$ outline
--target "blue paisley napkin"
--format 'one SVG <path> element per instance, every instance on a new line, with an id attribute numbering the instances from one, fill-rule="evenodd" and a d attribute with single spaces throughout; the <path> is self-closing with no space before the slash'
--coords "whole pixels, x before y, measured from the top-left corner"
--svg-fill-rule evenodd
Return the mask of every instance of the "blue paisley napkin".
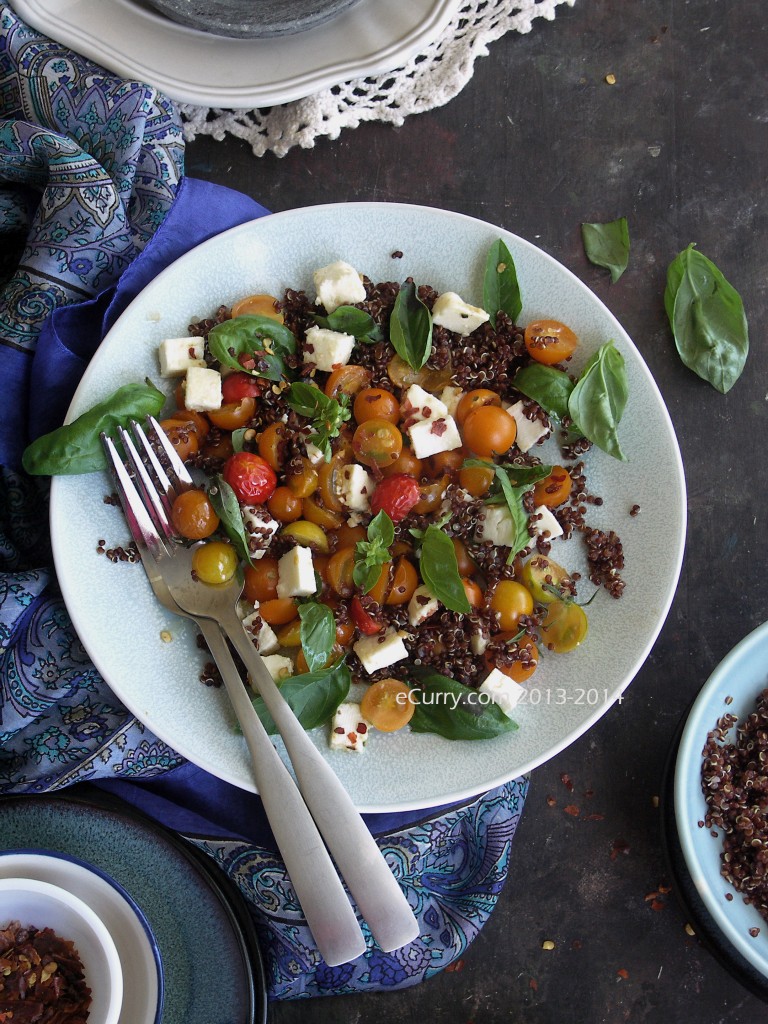
<path id="1" fill-rule="evenodd" d="M 50 793 L 84 781 L 94 782 L 187 837 L 215 860 L 247 898 L 263 944 L 272 999 L 406 987 L 433 975 L 462 955 L 493 909 L 505 880 L 511 843 L 525 798 L 528 780 L 516 780 L 465 805 L 397 815 L 369 815 L 366 819 L 422 924 L 420 938 L 401 950 L 383 954 L 367 932 L 368 950 L 353 963 L 330 969 L 317 953 L 264 818 L 260 800 L 201 771 L 153 735 L 122 706 L 90 662 L 74 632 L 51 568 L 45 484 L 24 476 L 20 455 L 30 439 L 60 424 L 78 381 L 105 332 L 135 295 L 172 260 L 215 233 L 268 212 L 242 194 L 184 177 L 180 119 L 172 103 L 147 85 L 121 80 L 27 27 L 6 3 L 0 3 L 0 372 L 5 397 L 0 425 L 0 793 Z"/>

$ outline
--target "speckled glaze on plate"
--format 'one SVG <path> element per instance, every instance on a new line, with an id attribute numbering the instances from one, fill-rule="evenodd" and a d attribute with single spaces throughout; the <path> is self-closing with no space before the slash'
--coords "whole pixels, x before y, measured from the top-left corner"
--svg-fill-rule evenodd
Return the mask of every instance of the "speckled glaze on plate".
<path id="1" fill-rule="evenodd" d="M 0 850 L 39 849 L 58 852 L 82 859 L 115 879 L 144 912 L 157 942 L 164 973 L 163 1024 L 262 1024 L 267 1010 L 262 977 L 255 974 L 251 959 L 259 954 L 249 945 L 228 891 L 228 879 L 215 877 L 200 853 L 131 810 L 118 809 L 113 802 L 97 793 L 91 800 L 63 797 L 10 797 L 0 800 Z"/>
<path id="2" fill-rule="evenodd" d="M 432 806 L 476 795 L 536 767 L 575 740 L 617 700 L 644 661 L 667 614 L 679 574 L 685 535 L 685 486 L 679 450 L 663 400 L 637 349 L 611 313 L 575 276 L 535 246 L 495 226 L 454 213 L 403 204 L 353 203 L 301 209 L 272 215 L 217 236 L 169 267 L 137 298 L 108 335 L 83 378 L 68 415 L 73 418 L 126 381 L 158 376 L 156 348 L 162 338 L 186 333 L 189 318 L 207 316 L 218 306 L 255 291 L 281 294 L 286 287 L 311 288 L 313 270 L 341 257 L 374 280 L 403 280 L 410 275 L 441 290 L 456 290 L 473 305 L 481 302 L 485 258 L 492 241 L 502 236 L 515 258 L 524 303 L 521 324 L 541 315 L 570 323 L 582 340 L 574 366 L 577 371 L 600 345 L 612 338 L 626 359 L 631 393 L 620 431 L 628 462 L 620 463 L 596 449 L 588 455 L 590 490 L 604 498 L 603 506 L 589 511 L 592 524 L 619 531 L 626 552 L 626 592 L 619 602 L 601 592 L 589 608 L 589 640 L 573 654 L 546 657 L 528 685 L 528 701 L 517 709 L 518 731 L 490 741 L 456 743 L 426 734 L 375 734 L 362 757 L 329 752 L 324 729 L 312 734 L 361 810 L 371 812 Z M 128 539 L 119 510 L 103 504 L 103 494 L 111 489 L 106 477 L 57 477 L 52 488 L 51 525 L 58 577 L 75 626 L 97 667 L 131 710 L 155 732 L 203 769 L 244 788 L 253 789 L 245 744 L 236 731 L 225 694 L 197 683 L 202 657 L 194 642 L 194 626 L 165 612 L 153 598 L 139 566 L 113 565 L 95 552 L 98 538 L 113 544 Z M 574 540 L 552 554 L 574 571 L 582 545 Z M 174 642 L 164 644 L 160 633 L 171 630 Z M 642 507 L 637 517 L 628 516 L 634 503 Z M 584 584 L 580 593 L 587 598 L 593 588 Z"/>
<path id="3" fill-rule="evenodd" d="M 310 30 L 337 16 L 360 0 L 198 0 L 146 0 L 147 4 L 169 17 L 181 23 L 206 32 L 236 38 L 260 38 L 280 36 Z"/>
<path id="4" fill-rule="evenodd" d="M 699 827 L 699 822 L 704 820 L 707 807 L 701 787 L 702 753 L 709 733 L 725 713 L 735 715 L 740 724 L 755 708 L 757 696 L 768 684 L 768 623 L 764 623 L 739 642 L 716 668 L 703 687 L 692 707 L 683 730 L 676 762 L 674 796 L 678 835 L 688 871 L 696 890 L 723 936 L 747 962 L 768 980 L 768 924 L 754 907 L 744 904 L 742 895 L 720 875 L 722 841 L 713 837 L 707 827 Z M 750 936 L 749 929 L 760 928 L 759 936 Z M 725 893 L 733 895 L 732 901 L 726 901 Z M 729 704 L 724 703 L 727 696 L 733 698 Z M 735 728 L 728 736 L 733 739 Z"/>

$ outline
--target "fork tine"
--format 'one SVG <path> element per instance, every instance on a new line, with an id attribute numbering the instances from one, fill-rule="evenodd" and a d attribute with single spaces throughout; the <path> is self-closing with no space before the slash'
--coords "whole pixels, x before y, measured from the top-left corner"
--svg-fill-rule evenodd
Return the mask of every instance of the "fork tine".
<path id="1" fill-rule="evenodd" d="M 156 452 L 140 424 L 135 420 L 131 420 L 130 425 L 132 434 L 143 461 L 153 478 L 158 489 L 168 516 L 170 516 L 171 508 L 178 492 L 172 483 Z"/>
<path id="2" fill-rule="evenodd" d="M 175 534 L 170 520 L 170 506 L 167 499 L 159 493 L 144 464 L 129 433 L 121 427 L 119 431 L 119 435 L 125 449 L 127 459 L 136 479 L 136 490 L 142 501 L 148 514 L 152 517 L 155 525 L 166 539 L 170 540 Z"/>
<path id="3" fill-rule="evenodd" d="M 116 484 L 126 520 L 130 531 L 141 552 L 143 546 L 154 555 L 160 553 L 161 539 L 154 524 L 136 487 L 120 457 L 111 438 L 102 432 L 100 438 Z"/>
<path id="4" fill-rule="evenodd" d="M 169 462 L 171 471 L 171 476 L 176 478 L 175 489 L 179 491 L 184 491 L 194 486 L 193 480 L 181 459 L 156 419 L 150 414 L 147 418 L 147 423 L 155 440 L 162 450 Z"/>

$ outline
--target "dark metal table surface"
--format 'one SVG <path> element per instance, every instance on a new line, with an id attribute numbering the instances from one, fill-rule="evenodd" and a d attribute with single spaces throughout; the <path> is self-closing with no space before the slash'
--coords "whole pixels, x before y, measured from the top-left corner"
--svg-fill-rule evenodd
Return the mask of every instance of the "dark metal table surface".
<path id="1" fill-rule="evenodd" d="M 678 904 L 663 852 L 659 798 L 665 761 L 681 717 L 715 665 L 732 646 L 768 616 L 765 533 L 768 477 L 762 443 L 768 434 L 768 296 L 766 266 L 768 230 L 768 21 L 763 0 L 578 0 L 572 9 L 561 7 L 553 25 L 538 20 L 529 36 L 510 35 L 493 44 L 462 93 L 442 108 L 408 118 L 400 128 L 370 123 L 281 158 L 255 158 L 241 141 L 200 139 L 188 147 L 187 172 L 243 190 L 274 211 L 328 202 L 359 200 L 410 202 L 446 208 L 494 222 L 533 241 L 584 280 L 619 318 L 648 362 L 667 403 L 681 445 L 689 492 L 689 532 L 683 571 L 674 604 L 652 653 L 625 695 L 584 737 L 533 774 L 529 800 L 513 847 L 509 881 L 493 916 L 458 968 L 409 991 L 273 1005 L 274 1024 L 369 1021 L 492 1022 L 685 1022 L 738 1024 L 768 1019 L 768 1006 L 734 979 L 686 928 L 688 914 Z M 691 241 L 716 262 L 745 299 L 752 349 L 742 378 L 725 397 L 685 368 L 677 356 L 663 309 L 666 266 Z M 579 223 L 623 216 L 629 218 L 632 246 L 629 269 L 617 285 L 585 259 Z M 593 820 L 563 812 L 568 803 L 588 807 Z M 573 793 L 560 780 L 565 772 L 573 782 Z"/>

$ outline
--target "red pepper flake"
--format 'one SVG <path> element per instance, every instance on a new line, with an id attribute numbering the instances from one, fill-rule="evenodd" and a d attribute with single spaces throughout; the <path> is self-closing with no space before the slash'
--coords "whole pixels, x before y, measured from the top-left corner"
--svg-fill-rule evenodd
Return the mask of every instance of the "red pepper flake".
<path id="1" fill-rule="evenodd" d="M 547 806 L 552 807 L 556 806 L 556 801 L 554 797 L 550 795 L 549 794 L 546 798 L 546 800 Z"/>
<path id="2" fill-rule="evenodd" d="M 347 737 L 351 745 L 355 745 L 357 741 L 357 734 L 354 732 L 348 732 Z"/>
<path id="3" fill-rule="evenodd" d="M 575 805 L 568 805 L 563 808 L 566 813 L 574 817 L 578 817 L 579 813 L 579 808 Z"/>
<path id="4" fill-rule="evenodd" d="M 672 886 L 659 885 L 659 893 L 663 895 L 669 894 L 672 890 Z"/>
<path id="5" fill-rule="evenodd" d="M 618 977 L 622 980 L 627 980 L 629 977 L 629 973 L 626 969 L 622 968 L 616 971 Z"/>
<path id="6" fill-rule="evenodd" d="M 755 938 L 759 935 L 760 931 L 760 927 L 753 927 L 749 929 L 749 933 L 751 937 Z"/>
<path id="7" fill-rule="evenodd" d="M 367 733 L 367 725 L 363 722 L 359 722 L 357 725 L 357 731 L 359 734 L 363 734 Z"/>
<path id="8" fill-rule="evenodd" d="M 628 855 L 630 848 L 629 844 L 623 838 L 617 838 L 612 844 L 610 856 L 611 860 L 615 860 L 619 854 Z"/>
<path id="9" fill-rule="evenodd" d="M 343 727 L 339 726 L 334 729 L 335 734 L 341 734 L 343 735 L 345 731 Z"/>
<path id="10" fill-rule="evenodd" d="M 570 792 L 573 792 L 574 786 L 572 781 L 570 777 L 567 773 L 561 773 L 560 778 L 561 781 L 566 787 Z"/>
<path id="11" fill-rule="evenodd" d="M 445 970 L 448 972 L 457 972 L 461 971 L 465 967 L 465 960 L 461 958 L 446 966 Z"/>
<path id="12" fill-rule="evenodd" d="M 535 992 L 538 991 L 538 981 L 534 978 L 529 978 L 529 988 Z"/>
<path id="13" fill-rule="evenodd" d="M 430 428 L 430 433 L 434 434 L 439 437 L 445 433 L 447 429 L 447 424 L 445 419 L 435 419 Z"/>

